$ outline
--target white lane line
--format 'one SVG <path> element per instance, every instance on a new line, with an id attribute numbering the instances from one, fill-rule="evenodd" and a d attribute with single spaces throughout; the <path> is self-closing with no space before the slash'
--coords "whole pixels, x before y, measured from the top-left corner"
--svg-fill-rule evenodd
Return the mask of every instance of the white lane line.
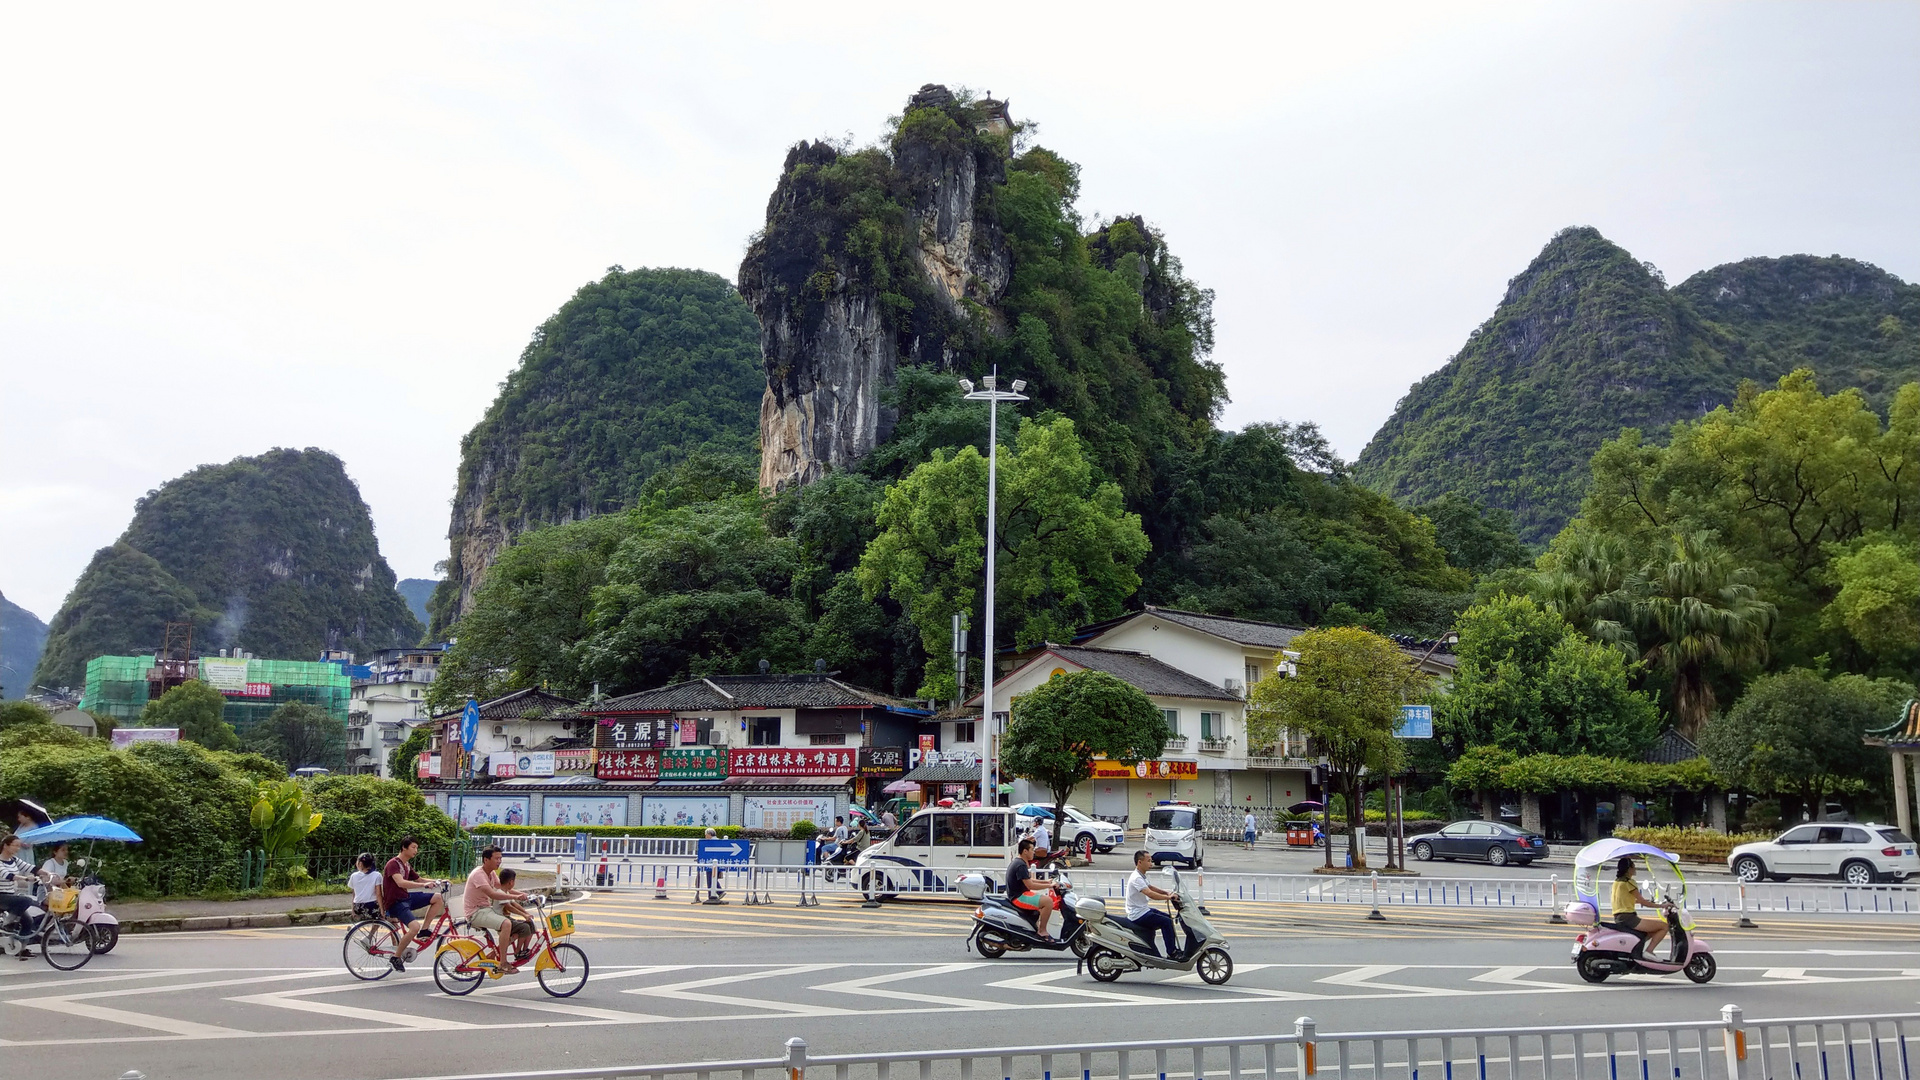
<path id="1" fill-rule="evenodd" d="M 1557 992 L 1579 992 L 1585 988 L 1565 983 L 1526 979 L 1522 977 L 1541 968 L 1536 966 L 1512 966 L 1498 967 L 1470 977 L 1469 981 L 1507 986 L 1537 988 Z"/>
<path id="2" fill-rule="evenodd" d="M 163 986 L 125 987 L 113 990 L 64 994 L 37 998 L 8 999 L 6 1003 L 159 1031 L 178 1036 L 211 1037 L 246 1034 L 236 1029 L 92 1004 L 97 999 L 159 994 L 292 979 L 310 978 L 331 969 L 308 969 L 302 971 L 244 978 L 193 982 Z"/>
<path id="3" fill-rule="evenodd" d="M 485 1026 L 480 1024 L 400 1013 L 387 1009 L 364 1008 L 310 999 L 321 995 L 357 991 L 368 985 L 363 983 L 340 986 L 320 986 L 263 994 L 230 997 L 226 999 L 234 1002 L 329 1016 L 362 1020 L 403 1029 L 418 1030 L 457 1030 Z M 431 984 L 431 976 L 423 979 L 406 981 Z"/>
<path id="4" fill-rule="evenodd" d="M 521 1000 L 503 995 L 529 988 L 524 984 L 512 984 L 506 981 L 510 976 L 475 991 L 469 998 L 491 1005 L 577 1017 L 588 1017 L 609 1022 L 630 1023 L 674 1022 L 683 1018 L 586 1006 L 570 1000 L 566 1003 L 539 999 Z M 590 982 L 596 985 L 614 979 L 687 969 L 687 965 L 644 966 L 604 973 L 590 973 Z"/>
<path id="5" fill-rule="evenodd" d="M 1405 965 L 1367 965 L 1320 978 L 1314 981 L 1323 984 L 1354 987 L 1364 989 L 1398 991 L 1405 994 L 1436 996 L 1445 996 L 1471 994 L 1472 990 L 1377 982 L 1371 980 L 1400 971 L 1414 970 Z"/>
<path id="6" fill-rule="evenodd" d="M 922 994 L 895 988 L 884 990 L 872 989 L 877 986 L 922 977 L 937 977 L 988 966 L 984 963 L 960 962 L 925 968 L 810 986 L 809 990 L 875 997 L 886 1000 L 913 1001 L 948 1006 L 957 1010 L 999 1010 L 1019 1007 L 1012 1002 L 960 997 L 952 994 Z"/>
<path id="7" fill-rule="evenodd" d="M 702 1001 L 748 1008 L 762 1009 L 775 1013 L 804 1016 L 849 1015 L 858 1011 L 834 1007 L 723 995 L 699 993 L 700 988 L 734 984 L 835 969 L 843 966 L 835 964 L 800 964 L 745 973 L 677 983 L 654 987 L 638 987 L 620 991 L 626 994 L 648 995 L 678 1000 Z"/>
<path id="8" fill-rule="evenodd" d="M 1108 1002 L 1117 1002 L 1129 1004 L 1166 1004 L 1166 999 L 1114 992 L 1084 987 L 1069 987 L 1049 985 L 1060 979 L 1074 976 L 1077 972 L 1064 968 L 1058 971 L 1045 971 L 1030 975 L 990 983 L 989 987 L 1057 994 Z"/>
<path id="9" fill-rule="evenodd" d="M 11 993 L 16 991 L 56 986 L 71 991 L 98 984 L 156 978 L 168 975 L 192 976 L 230 969 L 211 968 L 157 969 L 141 969 L 131 972 L 107 976 L 72 977 L 17 984 L 0 984 L 0 992 Z"/>

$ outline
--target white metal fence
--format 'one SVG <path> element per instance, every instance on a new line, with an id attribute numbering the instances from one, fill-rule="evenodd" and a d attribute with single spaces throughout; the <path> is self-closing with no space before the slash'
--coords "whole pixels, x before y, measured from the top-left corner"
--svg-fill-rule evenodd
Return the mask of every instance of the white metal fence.
<path id="1" fill-rule="evenodd" d="M 1200 900 L 1347 905 L 1375 908 L 1455 908 L 1528 910 L 1551 916 L 1574 898 L 1571 882 L 1555 876 L 1517 879 L 1410 877 L 1391 875 L 1298 875 L 1184 871 Z M 1715 881 L 1689 883 L 1688 905 L 1697 914 L 1759 915 L 1787 914 L 1920 915 L 1920 885 L 1762 884 Z M 750 865 L 719 868 L 733 891 L 752 896 L 806 896 L 822 891 L 857 891 L 885 895 L 952 893 L 960 870 L 931 870 L 894 864 L 880 868 Z M 585 860 L 566 859 L 556 864 L 559 885 L 608 889 L 686 889 L 707 881 L 708 869 L 691 862 L 657 862 L 608 854 Z M 1116 869 L 1077 868 L 1068 871 L 1079 895 L 1106 898 L 1122 896 L 1126 873 Z M 1004 867 L 983 864 L 979 870 L 999 883 Z"/>
<path id="2" fill-rule="evenodd" d="M 909 1080 L 1061 1080 L 1076 1073 L 1080 1080 L 1274 1080 L 1283 1075 L 1296 1080 L 1420 1080 L 1423 1071 L 1430 1080 L 1820 1080 L 1914 1080 L 1912 1066 L 1920 1035 L 1920 1013 L 1745 1020 L 1739 1006 L 1727 1005 L 1718 1019 L 1618 1025 L 1321 1033 L 1311 1018 L 1296 1019 L 1291 1033 L 1256 1036 L 815 1056 L 804 1039 L 788 1039 L 783 1056 L 754 1059 L 472 1075 L 461 1080 L 507 1080 L 535 1076 L 560 1080 L 665 1080 L 669 1078 L 765 1080 L 829 1080 Z"/>
<path id="3" fill-rule="evenodd" d="M 698 840 L 690 838 L 590 836 L 585 839 L 587 854 L 592 857 L 608 856 L 618 858 L 650 857 L 655 858 L 693 858 Z M 529 834 L 507 834 L 493 835 L 475 831 L 475 850 L 490 845 L 499 846 L 504 855 L 513 857 L 574 856 L 577 852 L 577 837 Z"/>

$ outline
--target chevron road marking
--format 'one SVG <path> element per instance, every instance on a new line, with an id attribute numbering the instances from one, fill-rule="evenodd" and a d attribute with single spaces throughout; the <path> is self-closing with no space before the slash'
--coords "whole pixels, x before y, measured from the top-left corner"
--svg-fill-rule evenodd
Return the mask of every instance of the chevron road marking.
<path id="1" fill-rule="evenodd" d="M 297 989 L 266 994 L 232 997 L 226 999 L 235 1002 L 366 1021 L 402 1029 L 421 1030 L 457 1030 L 485 1026 L 481 1024 L 401 1013 L 390 1009 L 365 1008 L 311 999 L 318 996 L 359 991 L 367 984 L 345 984 Z M 420 984 L 432 985 L 431 976 L 402 980 L 399 985 Z"/>
<path id="2" fill-rule="evenodd" d="M 1012 1002 L 959 997 L 949 994 L 922 994 L 898 989 L 876 990 L 876 986 L 924 976 L 940 976 L 987 966 L 987 964 L 962 962 L 812 986 L 810 990 L 875 997 L 895 1001 L 915 1001 L 954 1008 L 984 1010 L 1011 1009 L 1020 1007 Z"/>
<path id="3" fill-rule="evenodd" d="M 635 987 L 620 992 L 627 994 L 639 994 L 682 1000 L 694 1000 L 766 1010 L 772 1013 L 808 1016 L 843 1015 L 853 1014 L 858 1010 L 695 992 L 704 987 L 727 985 L 771 978 L 829 970 L 842 966 L 835 964 L 801 964 L 767 970 L 695 980 L 655 987 Z"/>
<path id="4" fill-rule="evenodd" d="M 1569 984 L 1525 979 L 1521 977 L 1540 969 L 1540 965 L 1499 967 L 1471 977 L 1469 981 L 1507 986 L 1536 988 L 1557 992 L 1577 991 L 1584 988 Z"/>
<path id="5" fill-rule="evenodd" d="M 1415 985 L 1373 982 L 1375 978 L 1408 969 L 1407 965 L 1369 965 L 1317 979 L 1317 983 L 1377 990 L 1398 991 L 1408 994 L 1438 996 L 1458 995 L 1472 993 L 1469 989 L 1429 987 Z"/>
<path id="6" fill-rule="evenodd" d="M 246 1034 L 239 1030 L 174 1018 L 92 1004 L 97 999 L 166 993 L 314 977 L 321 969 L 230 979 L 192 982 L 153 987 L 127 987 L 113 990 L 64 994 L 38 998 L 10 998 L 4 1003 L 51 1011 L 70 1016 L 79 1016 L 181 1036 L 214 1037 Z"/>

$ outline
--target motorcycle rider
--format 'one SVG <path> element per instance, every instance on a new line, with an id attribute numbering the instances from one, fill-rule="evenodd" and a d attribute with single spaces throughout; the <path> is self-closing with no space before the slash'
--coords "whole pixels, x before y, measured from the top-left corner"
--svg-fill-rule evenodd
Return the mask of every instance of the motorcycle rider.
<path id="1" fill-rule="evenodd" d="M 1162 955 L 1168 959 L 1178 955 L 1174 922 L 1170 916 L 1153 906 L 1153 901 L 1171 899 L 1173 894 L 1150 884 L 1145 875 L 1154 868 L 1149 852 L 1143 849 L 1134 853 L 1134 869 L 1127 879 L 1125 887 L 1125 914 L 1128 921 L 1141 929 L 1144 936 L 1151 942 L 1153 929 L 1158 929 L 1164 945 Z"/>
<path id="2" fill-rule="evenodd" d="M 1056 903 L 1056 898 L 1050 886 L 1033 878 L 1027 859 L 1035 850 L 1035 842 L 1030 838 L 1024 838 L 1018 843 L 1016 856 L 1009 865 L 1007 876 L 1007 896 L 1016 908 L 1036 913 L 1036 931 L 1041 938 L 1049 937 L 1047 926 Z"/>
<path id="3" fill-rule="evenodd" d="M 1668 927 L 1664 920 L 1641 919 L 1636 911 L 1641 898 L 1634 879 L 1635 868 L 1632 856 L 1624 856 L 1617 863 L 1616 878 L 1612 893 L 1612 915 L 1614 924 L 1624 929 L 1645 935 L 1641 949 L 1642 955 L 1653 956 L 1656 948 L 1667 935 Z"/>

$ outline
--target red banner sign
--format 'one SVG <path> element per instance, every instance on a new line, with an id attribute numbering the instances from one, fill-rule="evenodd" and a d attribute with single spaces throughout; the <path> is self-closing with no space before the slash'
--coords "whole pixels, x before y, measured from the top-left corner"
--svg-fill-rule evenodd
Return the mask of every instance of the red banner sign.
<path id="1" fill-rule="evenodd" d="M 617 779 L 624 780 L 657 779 L 659 775 L 660 752 L 656 750 L 600 750 L 595 775 L 602 779 Z"/>
<path id="2" fill-rule="evenodd" d="M 1196 779 L 1198 774 L 1197 763 L 1190 761 L 1144 761 L 1132 763 L 1096 759 L 1092 764 L 1094 778 L 1125 778 L 1149 780 L 1178 779 Z"/>
<path id="3" fill-rule="evenodd" d="M 848 748 L 816 749 L 786 749 L 775 747 L 732 748 L 728 773 L 732 776 L 849 776 L 855 771 L 855 751 Z"/>

